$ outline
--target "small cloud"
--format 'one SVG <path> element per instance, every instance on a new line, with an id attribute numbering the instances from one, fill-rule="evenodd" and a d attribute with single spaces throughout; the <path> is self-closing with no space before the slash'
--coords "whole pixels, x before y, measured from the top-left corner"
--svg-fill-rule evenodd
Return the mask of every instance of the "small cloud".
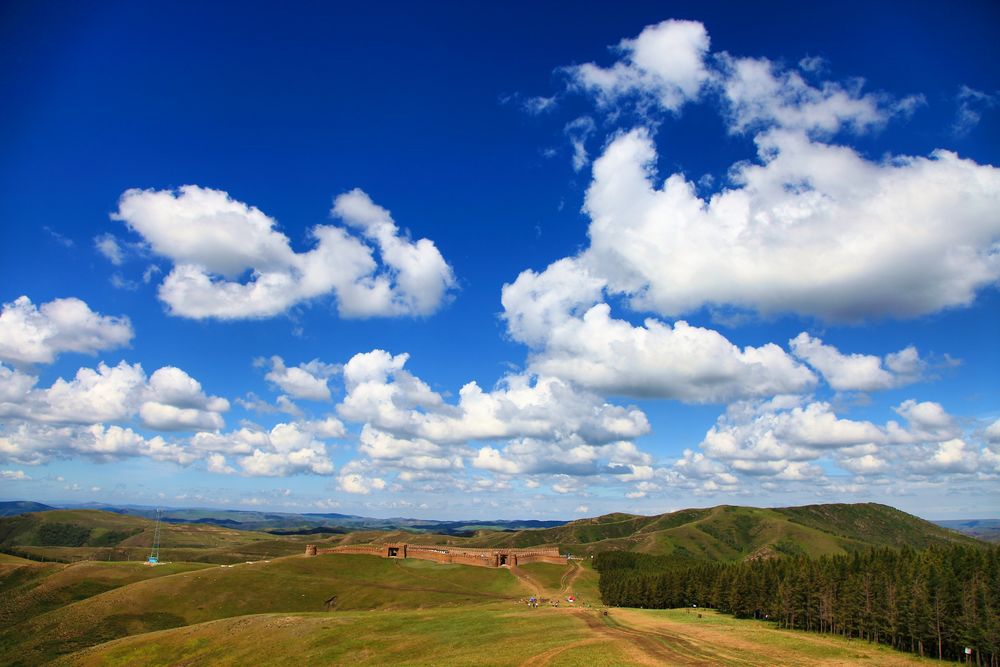
<path id="1" fill-rule="evenodd" d="M 162 270 L 159 266 L 154 264 L 150 264 L 143 273 L 142 279 L 145 284 L 149 284 L 154 277 L 162 272 Z"/>
<path id="2" fill-rule="evenodd" d="M 556 96 L 547 97 L 539 96 L 535 96 L 524 101 L 521 106 L 526 112 L 532 115 L 539 115 L 554 110 L 557 105 Z"/>
<path id="3" fill-rule="evenodd" d="M 540 96 L 525 97 L 519 93 L 500 96 L 500 104 L 514 106 L 527 114 L 535 116 L 553 111 L 557 106 L 557 96 L 552 96 L 548 97 Z"/>
<path id="4" fill-rule="evenodd" d="M 130 291 L 136 291 L 139 286 L 137 282 L 128 279 L 118 272 L 114 272 L 109 281 L 114 288 Z"/>
<path id="5" fill-rule="evenodd" d="M 584 514 L 588 512 L 590 508 L 586 505 L 580 505 L 573 511 L 576 513 L 580 514 Z"/>
<path id="6" fill-rule="evenodd" d="M 799 61 L 799 68 L 804 71 L 812 73 L 818 73 L 824 71 L 827 67 L 827 63 L 826 59 L 820 56 L 806 56 Z"/>
<path id="7" fill-rule="evenodd" d="M 594 120 L 588 116 L 581 116 L 572 121 L 565 126 L 564 132 L 569 140 L 573 150 L 572 161 L 573 170 L 577 172 L 581 171 L 590 161 L 586 146 L 586 142 L 591 135 L 596 131 L 596 126 Z"/>
<path id="8" fill-rule="evenodd" d="M 994 108 L 1000 101 L 1000 91 L 993 94 L 988 94 L 965 85 L 962 85 L 956 98 L 958 105 L 955 120 L 952 127 L 952 132 L 957 136 L 961 137 L 966 135 L 980 123 L 984 111 Z"/>
<path id="9" fill-rule="evenodd" d="M 0 479 L 11 481 L 27 481 L 33 479 L 21 470 L 4 470 L 0 472 Z"/>
<path id="10" fill-rule="evenodd" d="M 70 248 L 74 246 L 76 242 L 54 230 L 48 226 L 43 226 L 43 230 L 58 243 L 66 248 Z"/>
<path id="11" fill-rule="evenodd" d="M 116 238 L 110 232 L 96 237 L 95 236 L 94 241 L 96 249 L 114 265 L 119 267 L 124 261 L 124 253 Z"/>

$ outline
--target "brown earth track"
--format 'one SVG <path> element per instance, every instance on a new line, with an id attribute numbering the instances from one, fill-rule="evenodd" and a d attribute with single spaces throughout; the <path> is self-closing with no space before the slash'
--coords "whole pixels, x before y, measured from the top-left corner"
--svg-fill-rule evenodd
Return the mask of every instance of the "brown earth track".
<path id="1" fill-rule="evenodd" d="M 567 651 L 580 647 L 592 644 L 607 641 L 599 638 L 589 638 L 580 640 L 552 648 L 529 658 L 521 663 L 521 667 L 542 667 L 549 664 L 555 658 Z"/>
<path id="2" fill-rule="evenodd" d="M 611 617 L 598 617 L 596 613 L 573 609 L 569 612 L 582 619 L 593 632 L 619 642 L 630 656 L 635 660 L 635 664 L 652 665 L 709 665 L 707 661 L 691 658 L 688 651 L 681 652 L 663 642 L 660 637 L 619 625 L 613 625 L 604 619 Z M 678 639 L 678 643 L 688 643 Z"/>
<path id="3" fill-rule="evenodd" d="M 578 562 L 570 561 L 571 568 L 564 574 L 560 581 L 560 589 L 559 596 L 562 597 L 571 592 L 571 588 L 579 576 L 582 574 L 583 568 Z"/>
<path id="4" fill-rule="evenodd" d="M 540 598 L 545 597 L 553 598 L 553 594 L 521 568 L 515 567 L 508 569 L 515 577 L 528 587 L 528 589 L 534 591 L 534 595 Z"/>

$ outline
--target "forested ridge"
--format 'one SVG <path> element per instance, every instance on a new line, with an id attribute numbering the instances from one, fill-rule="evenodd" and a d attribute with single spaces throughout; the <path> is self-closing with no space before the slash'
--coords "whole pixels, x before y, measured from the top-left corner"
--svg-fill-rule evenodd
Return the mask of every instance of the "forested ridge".
<path id="1" fill-rule="evenodd" d="M 600 590 L 605 605 L 647 608 L 708 607 L 743 618 L 767 619 L 782 627 L 833 634 L 891 645 L 897 649 L 945 659 L 965 661 L 964 647 L 973 648 L 972 662 L 979 665 L 1000 666 L 1000 547 L 936 546 L 924 550 L 880 548 L 852 554 L 817 558 L 793 557 L 730 563 L 676 564 L 668 557 L 626 552 L 608 552 L 597 555 L 594 563 L 600 574 Z"/>

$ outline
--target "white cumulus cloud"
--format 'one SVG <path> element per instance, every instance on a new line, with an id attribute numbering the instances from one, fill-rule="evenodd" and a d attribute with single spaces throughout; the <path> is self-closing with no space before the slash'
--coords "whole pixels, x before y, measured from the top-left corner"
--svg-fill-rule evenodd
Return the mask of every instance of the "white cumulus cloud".
<path id="1" fill-rule="evenodd" d="M 77 352 L 90 354 L 127 345 L 133 337 L 133 331 L 130 321 L 127 317 L 106 316 L 92 311 L 84 301 L 74 298 L 60 298 L 36 307 L 27 296 L 21 296 L 12 302 L 4 304 L 0 317 L 0 360 L 19 365 L 50 363 L 60 354 L 66 352 Z"/>
<path id="2" fill-rule="evenodd" d="M 904 385 L 918 380 L 926 365 L 915 348 L 911 346 L 897 352 L 888 354 L 884 359 L 874 355 L 856 354 L 843 354 L 837 348 L 803 332 L 789 342 L 793 354 L 806 362 L 821 373 L 828 384 L 837 391 L 876 391 Z"/>
<path id="3" fill-rule="evenodd" d="M 359 189 L 339 196 L 332 213 L 361 234 L 360 239 L 341 226 L 317 225 L 309 233 L 316 247 L 301 254 L 292 249 L 287 236 L 278 230 L 276 221 L 256 208 L 235 200 L 224 192 L 188 184 L 176 191 L 128 190 L 120 198 L 118 211 L 111 217 L 123 221 L 143 238 L 155 253 L 171 260 L 175 265 L 159 287 L 159 295 L 172 314 L 192 318 L 242 319 L 271 317 L 286 311 L 293 305 L 326 295 L 335 294 L 340 315 L 354 317 L 427 315 L 439 308 L 454 282 L 453 273 L 432 241 L 423 238 L 414 242 L 402 235 L 387 211 L 376 205 Z M 383 265 L 373 257 L 377 248 Z"/>
<path id="4" fill-rule="evenodd" d="M 272 356 L 269 361 L 270 369 L 265 377 L 269 382 L 278 387 L 283 391 L 295 398 L 319 401 L 329 401 L 331 397 L 328 380 L 340 370 L 336 365 L 324 363 L 318 359 L 291 367 L 286 366 L 283 359 L 279 356 Z"/>
<path id="5" fill-rule="evenodd" d="M 593 93 L 601 106 L 613 106 L 624 98 L 637 98 L 640 105 L 655 104 L 667 110 L 676 111 L 686 102 L 697 97 L 710 74 L 704 61 L 711 41 L 702 23 L 694 21 L 667 20 L 658 24 L 648 26 L 635 38 L 621 40 L 616 50 L 623 56 L 608 69 L 592 63 L 567 68 L 572 85 Z"/>

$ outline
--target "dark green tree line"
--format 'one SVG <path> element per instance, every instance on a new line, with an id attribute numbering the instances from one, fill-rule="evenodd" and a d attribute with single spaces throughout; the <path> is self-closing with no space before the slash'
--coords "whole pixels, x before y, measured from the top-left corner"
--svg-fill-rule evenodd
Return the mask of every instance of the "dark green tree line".
<path id="1" fill-rule="evenodd" d="M 605 605 L 651 608 L 708 607 L 743 618 L 767 619 L 782 627 L 834 634 L 890 645 L 894 648 L 940 659 L 965 660 L 964 648 L 971 647 L 976 664 L 1000 667 L 1000 547 L 947 546 L 923 550 L 882 548 L 865 552 L 812 559 L 803 557 L 771 559 L 737 563 L 674 564 L 670 558 L 623 552 L 599 554 L 594 563 L 600 574 L 600 589 Z"/>

